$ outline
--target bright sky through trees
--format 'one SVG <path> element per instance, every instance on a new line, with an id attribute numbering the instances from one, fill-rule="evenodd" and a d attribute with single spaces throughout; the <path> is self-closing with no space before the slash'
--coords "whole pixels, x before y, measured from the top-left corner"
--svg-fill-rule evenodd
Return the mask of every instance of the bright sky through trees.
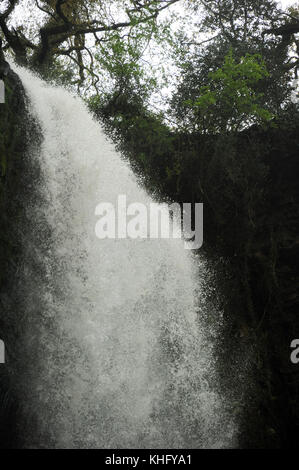
<path id="1" fill-rule="evenodd" d="M 136 70 L 138 74 L 138 68 L 144 72 L 144 82 L 150 77 L 157 81 L 158 85 L 151 95 L 150 100 L 151 106 L 155 109 L 165 109 L 164 101 L 170 96 L 177 85 L 180 79 L 171 48 L 166 41 L 158 42 L 153 37 L 147 44 L 139 58 Z M 181 0 L 160 14 L 158 20 L 159 25 L 164 24 L 172 24 L 170 29 L 172 34 L 179 30 L 187 33 L 188 43 L 194 41 L 199 42 L 209 37 L 209 32 L 200 32 L 196 24 L 197 20 L 193 12 L 188 11 L 187 7 L 189 4 L 189 0 Z M 39 41 L 39 35 L 35 25 L 42 24 L 47 16 L 35 7 L 35 3 L 30 0 L 20 0 L 12 15 L 11 24 L 22 32 L 24 30 L 34 43 Z M 95 55 L 95 61 L 97 69 L 96 73 L 100 76 L 99 87 L 99 92 L 105 94 L 112 90 L 114 85 L 112 77 Z M 81 95 L 88 95 L 94 91 L 90 86 L 90 81 L 87 74 L 87 79 L 79 85 Z M 93 35 L 86 34 L 86 43 L 93 55 L 96 54 L 98 46 L 93 45 L 94 40 Z M 129 67 L 133 71 L 135 58 L 129 55 L 119 56 L 120 67 L 123 57 L 130 62 Z M 291 5 L 298 3 L 296 0 L 281 0 L 279 3 L 283 9 Z M 73 64 L 66 58 L 59 58 L 66 64 L 66 68 L 73 69 Z M 113 53 L 108 49 L 101 55 L 108 57 L 113 57 Z M 119 16 L 121 9 L 115 11 L 112 15 L 118 20 L 122 19 Z M 89 58 L 84 50 L 83 54 L 88 64 Z M 199 11 L 197 15 L 202 15 Z M 4 2 L 1 6 L 8 3 Z"/>

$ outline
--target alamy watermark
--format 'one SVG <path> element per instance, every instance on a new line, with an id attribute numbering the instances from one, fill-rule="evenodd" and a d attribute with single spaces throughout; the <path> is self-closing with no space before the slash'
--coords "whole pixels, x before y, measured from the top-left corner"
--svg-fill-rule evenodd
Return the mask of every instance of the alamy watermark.
<path id="1" fill-rule="evenodd" d="M 187 249 L 199 249 L 203 243 L 203 203 L 162 204 L 154 203 L 145 204 L 138 202 L 134 202 L 127 205 L 126 195 L 119 195 L 117 201 L 116 205 L 106 202 L 98 204 L 95 210 L 95 215 L 100 217 L 96 224 L 95 229 L 96 236 L 100 239 L 123 239 L 128 238 L 135 239 L 139 238 L 144 239 L 148 238 L 153 239 L 161 238 L 166 239 L 172 238 L 176 240 L 180 238 L 184 240 L 184 247 Z"/>
<path id="2" fill-rule="evenodd" d="M 5 86 L 3 80 L 0 80 L 0 104 L 3 103 L 1 104 L 5 103 Z"/>
<path id="3" fill-rule="evenodd" d="M 293 350 L 290 356 L 290 359 L 293 364 L 298 364 L 299 362 L 299 339 L 293 339 L 290 346 Z"/>

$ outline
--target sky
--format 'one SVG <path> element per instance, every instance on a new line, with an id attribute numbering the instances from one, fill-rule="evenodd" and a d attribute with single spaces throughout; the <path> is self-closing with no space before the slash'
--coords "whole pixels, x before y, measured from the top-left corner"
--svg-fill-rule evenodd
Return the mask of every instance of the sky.
<path id="1" fill-rule="evenodd" d="M 281 3 L 282 7 L 285 8 L 292 5 L 297 3 L 297 1 L 293 0 L 282 0 L 278 3 Z"/>

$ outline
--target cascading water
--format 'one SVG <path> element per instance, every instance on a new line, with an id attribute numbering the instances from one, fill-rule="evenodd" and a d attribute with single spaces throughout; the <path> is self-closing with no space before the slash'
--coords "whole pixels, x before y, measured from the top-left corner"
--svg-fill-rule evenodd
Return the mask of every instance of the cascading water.
<path id="1" fill-rule="evenodd" d="M 218 391 L 213 342 L 218 328 L 218 318 L 208 318 L 200 304 L 201 296 L 199 278 L 192 255 L 184 249 L 182 240 L 141 239 L 99 240 L 95 234 L 95 207 L 102 201 L 115 203 L 118 195 L 125 194 L 128 202 L 150 203 L 150 199 L 139 185 L 127 164 L 122 160 L 104 135 L 99 124 L 95 122 L 82 101 L 63 89 L 47 85 L 29 72 L 18 68 L 17 72 L 22 80 L 30 101 L 30 111 L 40 124 L 42 141 L 38 152 L 32 150 L 31 161 L 40 167 L 39 186 L 40 199 L 26 209 L 32 228 L 25 241 L 26 251 L 22 277 L 22 313 L 26 326 L 22 344 L 22 362 L 19 366 L 23 413 L 24 447 L 53 448 L 187 448 L 235 447 L 235 422 L 225 410 L 228 398 Z"/>

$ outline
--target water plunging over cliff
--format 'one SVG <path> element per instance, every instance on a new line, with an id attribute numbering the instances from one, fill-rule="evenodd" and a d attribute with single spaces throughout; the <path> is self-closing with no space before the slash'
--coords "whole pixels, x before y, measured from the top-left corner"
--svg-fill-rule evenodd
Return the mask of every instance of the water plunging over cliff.
<path id="1" fill-rule="evenodd" d="M 22 284 L 22 314 L 26 321 L 26 330 L 22 345 L 22 392 L 26 434 L 24 447 L 93 448 L 196 448 L 236 446 L 234 420 L 228 417 L 224 407 L 228 398 L 219 392 L 217 374 L 215 367 L 213 338 L 218 332 L 218 316 L 204 314 L 201 305 L 201 288 L 193 257 L 180 240 L 139 239 L 99 240 L 95 234 L 95 207 L 102 201 L 116 203 L 117 195 L 124 194 L 129 202 L 150 203 L 149 197 L 138 184 L 130 169 L 107 140 L 99 124 L 95 122 L 82 101 L 61 88 L 50 86 L 23 69 L 17 69 L 29 97 L 31 113 L 40 124 L 42 142 L 39 151 L 32 151 L 32 163 L 40 167 L 39 190 L 41 197 L 26 209 L 31 228 L 26 240 L 26 252 Z"/>

